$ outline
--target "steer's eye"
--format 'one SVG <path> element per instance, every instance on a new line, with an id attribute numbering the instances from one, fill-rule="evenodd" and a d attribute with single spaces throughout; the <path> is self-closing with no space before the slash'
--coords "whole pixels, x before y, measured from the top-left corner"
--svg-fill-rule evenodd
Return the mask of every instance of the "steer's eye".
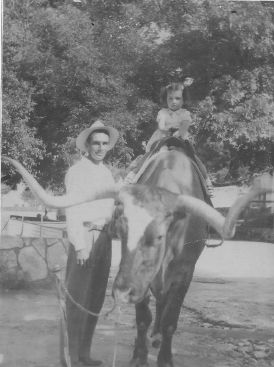
<path id="1" fill-rule="evenodd" d="M 162 240 L 164 236 L 163 235 L 159 235 L 157 238 L 158 240 Z"/>

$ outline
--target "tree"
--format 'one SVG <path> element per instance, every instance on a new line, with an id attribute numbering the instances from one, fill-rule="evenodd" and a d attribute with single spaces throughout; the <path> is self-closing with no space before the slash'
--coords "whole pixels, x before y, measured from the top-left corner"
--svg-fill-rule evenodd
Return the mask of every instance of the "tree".
<path id="1" fill-rule="evenodd" d="M 178 67 L 182 68 L 184 75 L 193 77 L 195 82 L 191 88 L 192 103 L 190 107 L 194 117 L 194 124 L 192 128 L 193 140 L 211 173 L 223 170 L 235 177 L 265 170 L 271 168 L 271 152 L 273 148 L 273 94 L 274 90 L 273 79 L 273 61 L 274 42 L 273 38 L 274 16 L 273 7 L 267 7 L 260 3 L 241 3 L 218 1 L 163 1 L 146 4 L 151 10 L 146 12 L 160 30 L 165 30 L 167 37 L 158 47 L 152 48 L 149 54 L 143 55 L 133 79 L 145 96 L 156 101 L 158 96 L 155 92 L 161 84 L 167 83 L 170 79 L 170 72 Z M 143 74 L 149 76 L 144 79 Z"/>
<path id="2" fill-rule="evenodd" d="M 93 23 L 89 17 L 88 13 L 66 4 L 55 7 L 46 6 L 28 2 L 28 9 L 23 8 L 19 1 L 7 4 L 5 32 L 8 36 L 4 51 L 6 67 L 12 68 L 13 73 L 20 83 L 26 86 L 29 94 L 29 103 L 31 109 L 24 125 L 25 131 L 36 132 L 44 144 L 45 148 L 42 159 L 37 164 L 36 169 L 42 182 L 53 185 L 62 183 L 67 164 L 66 153 L 64 149 L 69 143 L 71 137 L 76 137 L 80 130 L 88 126 L 97 118 L 107 116 L 111 111 L 120 109 L 120 116 L 125 112 L 128 117 L 128 125 L 124 124 L 125 129 L 130 129 L 129 122 L 135 123 L 126 108 L 130 89 L 126 84 L 122 76 L 122 70 L 117 74 L 117 68 L 113 68 L 113 60 L 108 60 L 95 42 L 95 34 Z M 115 157 L 123 162 L 128 163 L 131 149 L 121 149 L 125 144 L 121 138 L 119 154 Z M 15 28 L 17 37 L 23 34 L 17 44 L 9 36 Z M 5 89 L 8 94 L 11 88 L 6 82 Z M 3 130 L 4 140 L 8 139 L 7 132 Z M 11 150 L 9 154 L 16 158 L 19 152 L 15 156 Z M 23 17 L 20 10 L 20 6 L 23 11 Z"/>
<path id="3" fill-rule="evenodd" d="M 67 168 L 78 154 L 75 148 L 75 136 L 98 117 L 117 127 L 122 134 L 118 145 L 109 157 L 109 162 L 119 167 L 128 165 L 131 159 L 143 152 L 142 141 L 148 139 L 155 128 L 155 117 L 159 108 L 159 89 L 171 80 L 174 70 L 181 67 L 184 76 L 192 76 L 195 81 L 188 92 L 192 99 L 186 106 L 193 113 L 192 139 L 211 173 L 224 179 L 246 177 L 255 172 L 270 169 L 273 149 L 273 96 L 274 90 L 273 51 L 274 6 L 264 2 L 227 2 L 219 0 L 161 0 L 153 1 L 107 0 L 83 1 L 75 7 L 73 1 L 28 0 L 24 2 L 13 0 L 5 3 L 4 22 L 4 106 L 3 141 L 4 151 L 31 167 L 43 184 L 59 188 Z"/>

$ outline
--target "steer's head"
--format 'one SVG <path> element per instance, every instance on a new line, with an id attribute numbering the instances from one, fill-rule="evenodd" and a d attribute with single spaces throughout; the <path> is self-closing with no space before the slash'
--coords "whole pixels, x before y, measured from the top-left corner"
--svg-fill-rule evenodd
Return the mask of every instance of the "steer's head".
<path id="1" fill-rule="evenodd" d="M 120 193 L 117 202 L 115 225 L 122 244 L 122 255 L 119 272 L 115 280 L 113 288 L 114 294 L 116 299 L 128 302 L 137 302 L 142 299 L 159 269 L 165 252 L 165 243 L 167 230 L 172 216 L 168 208 L 166 201 L 166 195 L 169 195 L 169 205 L 175 199 L 175 195 L 169 194 L 160 189 L 153 189 L 139 185 L 132 186 L 123 188 Z"/>
<path id="2" fill-rule="evenodd" d="M 107 185 L 89 193 L 80 193 L 76 196 L 71 194 L 60 196 L 52 196 L 45 191 L 34 178 L 18 161 L 5 157 L 1 157 L 4 161 L 13 165 L 22 176 L 32 191 L 47 207 L 64 208 L 95 200 L 106 198 L 118 198 L 118 205 L 116 211 L 120 212 L 115 220 L 116 230 L 120 234 L 122 245 L 122 258 L 119 271 L 114 284 L 114 295 L 118 298 L 133 302 L 137 302 L 143 298 L 147 290 L 158 271 L 165 253 L 165 243 L 167 231 L 172 217 L 170 209 L 179 209 L 201 218 L 211 226 L 224 238 L 231 238 L 234 233 L 235 224 L 240 213 L 252 200 L 262 194 L 274 192 L 274 178 L 268 174 L 263 175 L 255 180 L 253 185 L 247 193 L 236 201 L 230 209 L 226 218 L 206 203 L 192 196 L 186 195 L 176 195 L 154 187 L 135 185 L 122 188 L 118 185 L 111 187 Z"/>

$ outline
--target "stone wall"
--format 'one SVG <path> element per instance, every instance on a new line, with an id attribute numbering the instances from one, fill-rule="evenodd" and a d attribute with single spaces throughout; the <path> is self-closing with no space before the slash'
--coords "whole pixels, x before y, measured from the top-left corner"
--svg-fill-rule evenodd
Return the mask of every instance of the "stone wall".
<path id="1" fill-rule="evenodd" d="M 1 235 L 0 254 L 0 283 L 5 287 L 15 287 L 30 282 L 46 280 L 50 277 L 51 271 L 57 267 L 64 269 L 66 263 L 67 253 L 67 243 L 66 239 L 26 238 L 15 237 L 4 234 Z"/>

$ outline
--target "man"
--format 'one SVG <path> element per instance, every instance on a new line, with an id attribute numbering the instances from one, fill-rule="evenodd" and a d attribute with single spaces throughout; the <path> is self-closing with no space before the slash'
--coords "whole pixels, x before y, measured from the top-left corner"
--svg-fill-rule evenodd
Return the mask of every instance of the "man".
<path id="1" fill-rule="evenodd" d="M 104 199 L 66 209 L 68 238 L 70 243 L 67 265 L 66 282 L 68 291 L 77 303 L 94 313 L 99 313 L 102 307 L 105 295 L 111 262 L 111 238 L 106 230 L 106 225 L 111 217 L 114 203 L 112 199 Z M 76 145 L 86 155 L 68 170 L 65 180 L 67 192 L 75 195 L 90 192 L 108 184 L 112 186 L 114 182 L 111 172 L 103 163 L 106 153 L 113 148 L 119 137 L 118 131 L 112 127 L 108 127 L 98 120 L 89 128 L 82 131 L 77 138 Z M 87 314 L 67 298 L 66 304 L 68 340 L 70 358 L 72 367 L 85 365 L 90 366 L 99 366 L 103 362 L 90 358 L 90 351 L 93 335 L 98 318 Z"/>

